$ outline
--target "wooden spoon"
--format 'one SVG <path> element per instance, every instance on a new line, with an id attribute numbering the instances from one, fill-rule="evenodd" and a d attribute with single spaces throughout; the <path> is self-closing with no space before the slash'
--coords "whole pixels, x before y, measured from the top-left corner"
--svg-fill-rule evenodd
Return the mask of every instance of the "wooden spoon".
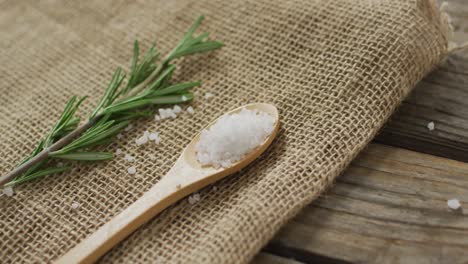
<path id="1" fill-rule="evenodd" d="M 227 168 L 216 168 L 209 166 L 202 166 L 197 160 L 195 150 L 196 143 L 199 141 L 200 133 L 194 138 L 185 149 L 174 165 L 165 176 L 139 199 L 110 221 L 105 224 L 90 236 L 76 246 L 55 262 L 58 263 L 88 263 L 96 261 L 114 246 L 127 237 L 139 227 L 147 222 L 156 215 L 172 204 L 194 192 L 227 176 L 242 169 L 254 160 L 265 151 L 272 142 L 278 132 L 279 126 L 279 116 L 276 107 L 270 104 L 261 103 L 249 104 L 228 112 L 230 114 L 238 112 L 244 108 L 268 113 L 275 118 L 275 126 L 273 131 L 267 139 L 259 146 L 254 150 L 249 153 L 241 160 Z M 215 121 L 208 126 L 214 125 Z"/>

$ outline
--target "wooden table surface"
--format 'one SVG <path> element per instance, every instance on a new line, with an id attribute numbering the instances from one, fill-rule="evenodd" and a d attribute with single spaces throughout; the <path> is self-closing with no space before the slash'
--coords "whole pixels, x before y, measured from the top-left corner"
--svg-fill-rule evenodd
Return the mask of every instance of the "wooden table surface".
<path id="1" fill-rule="evenodd" d="M 308 206 L 277 235 L 258 255 L 253 262 L 258 264 L 291 263 L 345 263 L 349 262 L 372 263 L 468 263 L 468 50 L 452 54 L 438 69 L 421 81 L 374 141 L 337 180 L 335 185 L 320 198 Z M 449 11 L 456 31 L 455 38 L 457 42 L 468 41 L 468 0 L 450 0 Z M 448 209 L 447 200 L 455 197 L 461 201 L 462 208 L 456 211 Z M 431 131 L 426 127 L 429 122 L 435 122 L 435 130 Z"/>

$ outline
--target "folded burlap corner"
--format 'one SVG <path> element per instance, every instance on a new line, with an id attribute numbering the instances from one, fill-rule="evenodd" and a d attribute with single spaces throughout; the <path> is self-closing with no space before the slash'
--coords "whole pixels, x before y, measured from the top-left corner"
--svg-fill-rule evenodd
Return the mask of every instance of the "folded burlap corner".
<path id="1" fill-rule="evenodd" d="M 129 163 L 119 158 L 109 162 L 77 166 L 73 171 L 17 187 L 14 198 L 0 197 L 0 259 L 7 262 L 22 263 L 52 262 L 132 203 L 163 176 L 193 135 L 221 113 L 247 103 L 266 102 L 275 104 L 280 109 L 282 126 L 279 136 L 271 147 L 261 158 L 239 173 L 201 191 L 201 201 L 193 205 L 182 201 L 165 211 L 107 254 L 101 262 L 124 263 L 152 262 L 171 263 L 247 263 L 286 222 L 323 192 L 373 137 L 414 85 L 445 56 L 447 44 L 447 26 L 434 3 L 428 0 L 267 0 L 127 1 L 6 1 L 0 2 L 0 73 L 0 133 L 1 174 L 7 172 L 32 148 L 51 126 L 70 95 L 91 95 L 81 113 L 88 113 L 98 100 L 116 65 L 129 65 L 133 39 L 138 38 L 147 48 L 154 39 L 164 52 L 171 48 L 198 14 L 207 15 L 203 28 L 213 33 L 213 38 L 226 43 L 221 51 L 184 60 L 177 74 L 179 80 L 202 80 L 203 84 L 193 105 L 197 113 L 158 123 L 151 120 L 135 122 L 134 129 L 108 149 L 113 151 L 117 146 L 136 157 L 137 176 L 126 174 Z M 162 145 L 137 147 L 133 140 L 145 130 L 159 131 L 163 140 Z M 216 95 L 207 100 L 202 96 L 207 91 Z M 73 201 L 82 205 L 76 211 L 70 207 Z"/>

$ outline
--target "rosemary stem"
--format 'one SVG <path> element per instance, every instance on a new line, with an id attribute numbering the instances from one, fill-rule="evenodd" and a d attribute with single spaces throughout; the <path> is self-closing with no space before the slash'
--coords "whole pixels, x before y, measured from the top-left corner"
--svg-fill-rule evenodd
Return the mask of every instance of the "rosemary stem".
<path id="1" fill-rule="evenodd" d="M 0 186 L 4 185 L 10 181 L 26 172 L 30 168 L 48 158 L 51 152 L 59 150 L 70 143 L 94 125 L 101 117 L 103 113 L 99 113 L 94 117 L 88 121 L 88 122 L 77 128 L 47 148 L 46 148 L 28 161 L 17 167 L 8 173 L 0 177 Z M 135 95 L 142 91 L 151 81 L 157 77 L 160 72 L 161 72 L 168 61 L 166 58 L 145 80 L 133 88 L 130 93 L 126 95 L 124 99 Z"/>
<path id="2" fill-rule="evenodd" d="M 150 76 L 143 81 L 132 89 L 125 98 L 128 98 L 138 94 L 139 93 L 146 88 L 146 87 L 151 81 L 155 79 L 160 72 L 161 72 L 164 67 L 165 63 L 164 62 L 160 64 L 159 64 L 157 68 L 152 72 Z"/>
<path id="3" fill-rule="evenodd" d="M 16 177 L 21 175 L 27 171 L 28 169 L 41 162 L 48 158 L 51 151 L 52 152 L 58 150 L 72 142 L 76 138 L 78 137 L 91 127 L 98 121 L 101 116 L 97 116 L 92 119 L 88 120 L 88 122 L 77 128 L 53 144 L 48 147 L 26 162 L 19 166 L 14 169 L 8 173 L 0 177 L 0 186 L 4 185 Z"/>

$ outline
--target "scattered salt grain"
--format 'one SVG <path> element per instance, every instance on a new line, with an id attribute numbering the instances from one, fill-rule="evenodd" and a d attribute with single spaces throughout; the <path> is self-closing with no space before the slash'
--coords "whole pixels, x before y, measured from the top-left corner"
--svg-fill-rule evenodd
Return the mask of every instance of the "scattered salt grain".
<path id="1" fill-rule="evenodd" d="M 159 144 L 161 141 L 161 139 L 158 132 L 152 132 L 154 133 L 150 133 L 148 137 L 149 137 L 149 140 L 153 141 L 157 144 Z"/>
<path id="2" fill-rule="evenodd" d="M 136 172 L 136 168 L 133 166 L 132 166 L 128 168 L 127 171 L 129 174 L 135 174 Z"/>
<path id="3" fill-rule="evenodd" d="M 275 119 L 270 115 L 264 112 L 259 112 L 252 110 L 243 109 L 239 112 L 234 114 L 222 116 L 214 125 L 202 131 L 200 139 L 196 146 L 197 158 L 200 163 L 204 165 L 211 165 L 215 167 L 228 167 L 241 159 L 245 155 L 263 143 L 266 138 L 272 133 L 275 123 Z"/>
<path id="4" fill-rule="evenodd" d="M 136 159 L 134 157 L 129 154 L 125 154 L 124 159 L 127 161 L 132 162 Z"/>
<path id="5" fill-rule="evenodd" d="M 150 133 L 148 137 L 150 138 L 148 139 L 153 141 L 158 139 L 159 137 L 159 133 L 155 132 L 151 133 Z"/>
<path id="6" fill-rule="evenodd" d="M 180 106 L 176 105 L 173 107 L 173 112 L 176 113 L 176 114 L 181 112 L 182 110 L 182 108 Z"/>
<path id="7" fill-rule="evenodd" d="M 181 98 L 183 102 L 184 100 L 184 102 L 188 100 L 189 99 L 185 96 L 182 96 Z"/>
<path id="8" fill-rule="evenodd" d="M 434 122 L 430 122 L 427 124 L 427 128 L 431 131 L 433 131 L 435 129 L 435 125 Z"/>
<path id="9" fill-rule="evenodd" d="M 71 208 L 75 210 L 80 208 L 81 205 L 77 202 L 73 202 L 71 205 Z"/>
<path id="10" fill-rule="evenodd" d="M 117 148 L 116 151 L 116 155 L 120 155 L 124 153 L 123 152 L 121 149 Z"/>
<path id="11" fill-rule="evenodd" d="M 130 124 L 123 130 L 128 131 L 129 131 L 134 127 L 132 126 L 134 125 Z"/>
<path id="12" fill-rule="evenodd" d="M 117 133 L 117 139 L 122 139 L 123 137 L 123 135 L 119 133 L 118 135 Z"/>
<path id="13" fill-rule="evenodd" d="M 158 108 L 160 119 L 174 118 L 178 117 L 172 108 L 160 108 L 159 110 Z"/>
<path id="14" fill-rule="evenodd" d="M 458 210 L 461 206 L 460 201 L 457 199 L 449 199 L 447 202 L 448 207 L 453 210 Z"/>
<path id="15" fill-rule="evenodd" d="M 190 204 L 194 204 L 200 201 L 201 198 L 199 193 L 196 193 L 188 197 L 188 201 Z"/>
<path id="16" fill-rule="evenodd" d="M 215 96 L 214 95 L 214 94 L 208 92 L 206 93 L 205 93 L 204 97 L 205 99 L 209 99 Z"/>
<path id="17" fill-rule="evenodd" d="M 12 197 L 14 195 L 14 191 L 13 187 L 9 186 L 5 187 L 3 190 L 3 194 L 7 196 Z"/>
<path id="18" fill-rule="evenodd" d="M 136 139 L 135 141 L 137 145 L 142 145 L 147 143 L 148 141 L 148 137 L 145 133 L 144 135 Z"/>
<path id="19" fill-rule="evenodd" d="M 148 138 L 149 134 L 150 134 L 148 130 L 147 129 L 144 133 L 143 131 L 143 136 L 140 137 L 135 140 L 135 143 L 139 146 L 143 145 L 147 143 L 148 143 Z"/>
<path id="20" fill-rule="evenodd" d="M 189 106 L 186 110 L 188 113 L 193 114 L 195 112 L 192 106 Z"/>

